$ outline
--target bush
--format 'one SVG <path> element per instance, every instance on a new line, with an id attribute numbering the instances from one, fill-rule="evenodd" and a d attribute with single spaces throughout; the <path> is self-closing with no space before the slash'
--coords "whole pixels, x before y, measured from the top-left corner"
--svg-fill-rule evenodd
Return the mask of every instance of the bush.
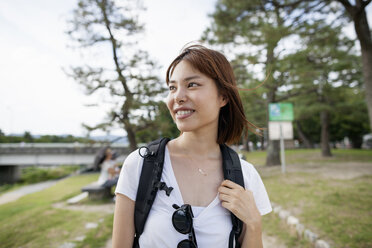
<path id="1" fill-rule="evenodd" d="M 20 182 L 25 184 L 34 183 L 45 181 L 49 180 L 62 178 L 74 172 L 79 169 L 79 166 L 61 166 L 57 167 L 46 168 L 34 167 L 27 167 L 22 169 Z"/>

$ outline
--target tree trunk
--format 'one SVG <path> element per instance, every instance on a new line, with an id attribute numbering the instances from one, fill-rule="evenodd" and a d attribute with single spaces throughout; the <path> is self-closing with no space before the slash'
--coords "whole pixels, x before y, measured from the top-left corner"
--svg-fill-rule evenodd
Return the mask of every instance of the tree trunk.
<path id="1" fill-rule="evenodd" d="M 268 142 L 267 154 L 266 163 L 267 166 L 280 165 L 281 165 L 280 154 L 280 150 L 279 141 L 273 141 L 269 140 L 269 134 L 267 137 L 269 141 Z M 268 83 L 269 91 L 267 93 L 268 96 L 267 99 L 266 111 L 267 115 L 267 128 L 269 125 L 269 114 L 268 107 L 270 103 L 274 103 L 276 102 L 276 98 L 277 84 L 272 82 L 271 83 L 271 88 L 269 85 L 270 85 L 270 81 L 274 80 L 272 76 L 271 77 L 267 79 L 272 79 L 266 83 Z M 270 72 L 271 73 L 269 68 L 274 65 L 273 64 L 275 59 L 274 54 L 274 50 L 277 45 L 279 41 L 279 39 L 275 42 L 270 43 L 272 44 L 268 44 L 266 59 L 266 70 L 267 76 Z"/>
<path id="2" fill-rule="evenodd" d="M 280 156 L 280 144 L 278 140 L 269 140 L 268 143 L 269 144 L 268 147 L 267 152 L 266 165 L 269 166 L 274 166 L 281 165 Z"/>
<path id="3" fill-rule="evenodd" d="M 332 156 L 330 147 L 329 143 L 330 139 L 329 124 L 329 115 L 328 111 L 324 110 L 322 110 L 320 114 L 321 124 L 321 144 L 322 156 L 324 157 L 328 157 Z"/>
<path id="4" fill-rule="evenodd" d="M 111 44 L 112 48 L 113 59 L 118 77 L 118 78 L 122 85 L 124 90 L 124 94 L 125 98 L 126 98 L 122 107 L 123 120 L 125 131 L 127 132 L 128 140 L 130 145 L 130 149 L 133 150 L 137 149 L 137 144 L 134 130 L 129 118 L 129 113 L 133 106 L 133 94 L 130 90 L 127 84 L 127 80 L 123 74 L 123 69 L 120 65 L 118 54 L 117 52 L 119 48 L 117 44 L 118 44 L 117 40 L 114 36 L 113 32 L 111 30 L 111 24 L 106 12 L 107 2 L 105 1 L 100 5 L 102 12 L 105 26 L 109 34 Z"/>
<path id="5" fill-rule="evenodd" d="M 304 143 L 302 144 L 306 147 L 305 148 L 311 149 L 309 148 L 313 148 L 313 145 L 309 140 L 304 133 L 303 134 L 302 128 L 299 122 L 300 121 L 295 121 L 295 123 L 297 127 L 297 133 L 299 137 L 299 139 Z"/>
<path id="6" fill-rule="evenodd" d="M 363 141 L 363 139 L 361 135 L 360 137 L 356 137 L 350 138 L 353 150 L 354 149 L 361 149 Z"/>
<path id="7" fill-rule="evenodd" d="M 269 140 L 269 134 L 267 137 L 268 141 L 267 154 L 266 161 L 266 165 L 269 166 L 277 165 L 281 165 L 280 154 L 280 150 L 279 141 L 275 141 Z M 266 119 L 269 120 L 269 118 Z M 267 126 L 269 126 L 268 123 Z M 274 92 L 273 94 L 275 94 Z"/>
<path id="8" fill-rule="evenodd" d="M 127 133 L 128 140 L 129 142 L 130 150 L 133 151 L 137 149 L 137 144 L 136 140 L 135 133 L 132 126 L 128 120 L 124 120 L 124 126 Z"/>
<path id="9" fill-rule="evenodd" d="M 248 144 L 249 140 L 249 136 L 247 136 L 243 135 L 243 150 L 248 151 L 250 151 L 249 145 Z"/>
<path id="10" fill-rule="evenodd" d="M 351 5 L 349 1 L 345 1 L 337 0 L 343 5 L 350 16 L 354 23 L 354 27 L 361 47 L 362 59 L 363 75 L 366 95 L 365 96 L 369 115 L 370 125 L 372 131 L 372 38 L 365 9 L 369 2 L 365 1 L 355 1 L 355 5 Z"/>
<path id="11" fill-rule="evenodd" d="M 372 48 L 371 39 L 368 45 L 362 45 L 362 41 L 360 41 L 361 45 L 362 58 L 363 72 L 363 76 L 365 88 L 365 94 L 368 111 L 369 115 L 370 124 L 370 128 L 372 131 Z"/>
<path id="12" fill-rule="evenodd" d="M 265 139 L 264 136 L 260 136 L 261 145 L 260 150 L 263 151 L 267 148 L 264 146 Z"/>

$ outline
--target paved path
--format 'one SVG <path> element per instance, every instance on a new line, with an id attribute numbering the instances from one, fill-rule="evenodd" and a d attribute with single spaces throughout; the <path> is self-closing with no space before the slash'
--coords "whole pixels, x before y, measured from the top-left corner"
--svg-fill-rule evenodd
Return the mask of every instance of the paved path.
<path id="1" fill-rule="evenodd" d="M 263 233 L 262 237 L 263 245 L 264 248 L 286 248 L 287 246 L 280 240 L 276 237 L 272 236 L 269 236 L 264 233 Z"/>
<path id="2" fill-rule="evenodd" d="M 58 182 L 58 180 L 50 180 L 52 181 L 48 181 L 34 184 L 30 185 L 24 186 L 16 190 L 11 191 L 2 195 L 0 195 L 0 205 L 10 202 L 14 201 L 25 195 L 43 190 L 52 186 Z"/>

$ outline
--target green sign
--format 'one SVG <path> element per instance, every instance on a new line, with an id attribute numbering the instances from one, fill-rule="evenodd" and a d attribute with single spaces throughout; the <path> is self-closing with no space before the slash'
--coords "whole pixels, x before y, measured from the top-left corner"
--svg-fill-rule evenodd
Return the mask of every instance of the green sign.
<path id="1" fill-rule="evenodd" d="M 272 103 L 274 104 L 269 104 L 269 120 L 272 121 L 293 121 L 294 117 L 293 111 L 293 107 L 292 103 Z"/>

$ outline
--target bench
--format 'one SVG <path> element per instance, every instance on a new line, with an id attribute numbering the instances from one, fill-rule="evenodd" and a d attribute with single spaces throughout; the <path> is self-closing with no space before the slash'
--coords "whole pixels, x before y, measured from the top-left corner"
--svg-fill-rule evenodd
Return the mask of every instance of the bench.
<path id="1" fill-rule="evenodd" d="M 94 183 L 86 186 L 81 189 L 83 193 L 84 192 L 88 192 L 88 198 L 91 200 L 99 200 L 107 198 L 111 198 L 113 197 L 111 193 L 111 187 L 104 187 L 96 183 Z"/>

